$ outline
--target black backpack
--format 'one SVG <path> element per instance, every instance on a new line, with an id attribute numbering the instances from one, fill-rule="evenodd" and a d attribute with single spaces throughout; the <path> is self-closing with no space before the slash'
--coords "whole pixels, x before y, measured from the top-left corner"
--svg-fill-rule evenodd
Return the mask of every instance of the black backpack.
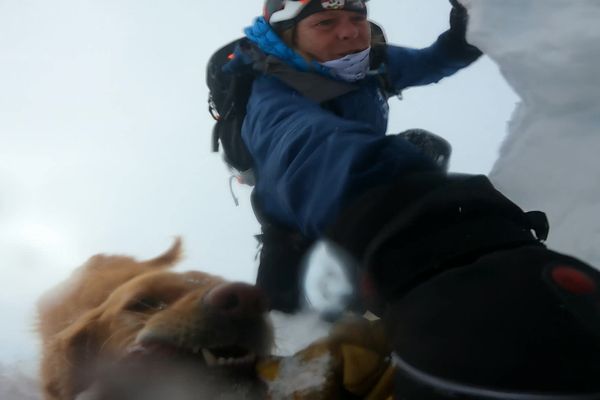
<path id="1" fill-rule="evenodd" d="M 246 105 L 251 92 L 252 84 L 256 75 L 251 65 L 247 65 L 240 68 L 234 73 L 223 71 L 223 66 L 230 61 L 235 50 L 238 46 L 243 49 L 252 46 L 247 38 L 239 38 L 229 43 L 218 50 L 211 56 L 207 66 L 206 80 L 209 91 L 209 111 L 216 122 L 213 128 L 212 139 L 212 150 L 217 153 L 221 144 L 226 164 L 235 171 L 239 181 L 246 184 L 253 185 L 254 181 L 252 172 L 253 160 L 241 136 L 241 128 L 246 112 Z"/>

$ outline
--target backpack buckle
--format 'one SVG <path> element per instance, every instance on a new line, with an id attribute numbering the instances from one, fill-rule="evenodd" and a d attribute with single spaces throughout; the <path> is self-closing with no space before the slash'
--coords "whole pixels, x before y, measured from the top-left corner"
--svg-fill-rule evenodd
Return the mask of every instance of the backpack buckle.
<path id="1" fill-rule="evenodd" d="M 531 211 L 525 213 L 526 216 L 530 224 L 530 228 L 534 231 L 536 236 L 539 241 L 546 241 L 548 237 L 550 227 L 548 219 L 545 213 L 540 211 Z"/>
<path id="2" fill-rule="evenodd" d="M 208 109 L 210 114 L 215 121 L 220 121 L 222 118 L 220 114 L 217 109 L 215 102 L 214 102 L 212 94 L 209 94 L 208 103 L 209 108 Z"/>

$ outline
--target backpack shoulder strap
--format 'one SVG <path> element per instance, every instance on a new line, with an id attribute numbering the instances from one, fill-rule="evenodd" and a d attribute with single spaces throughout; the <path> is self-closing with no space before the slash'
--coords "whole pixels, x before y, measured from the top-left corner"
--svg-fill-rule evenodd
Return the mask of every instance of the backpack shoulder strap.
<path id="1" fill-rule="evenodd" d="M 370 67 L 371 71 L 375 71 L 381 89 L 388 98 L 395 96 L 399 96 L 401 92 L 392 85 L 387 68 L 387 40 L 384 32 L 382 28 L 374 22 L 370 21 L 372 38 Z"/>
<path id="2" fill-rule="evenodd" d="M 207 65 L 206 79 L 209 90 L 209 112 L 216 121 L 213 129 L 212 140 L 212 150 L 217 152 L 220 144 L 223 148 L 225 161 L 228 165 L 241 172 L 251 170 L 253 163 L 252 158 L 243 142 L 240 132 L 246 110 L 246 104 L 250 95 L 252 84 L 255 78 L 255 73 L 252 67 L 252 63 L 247 63 L 243 56 L 245 50 L 251 47 L 251 42 L 246 38 L 239 38 L 223 46 L 212 55 Z"/>
<path id="3" fill-rule="evenodd" d="M 334 80 L 316 73 L 299 71 L 276 58 L 272 56 L 267 56 L 261 66 L 262 72 L 269 75 L 273 76 L 305 97 L 310 99 L 318 103 L 323 103 L 355 90 L 359 87 L 354 84 L 346 82 Z"/>

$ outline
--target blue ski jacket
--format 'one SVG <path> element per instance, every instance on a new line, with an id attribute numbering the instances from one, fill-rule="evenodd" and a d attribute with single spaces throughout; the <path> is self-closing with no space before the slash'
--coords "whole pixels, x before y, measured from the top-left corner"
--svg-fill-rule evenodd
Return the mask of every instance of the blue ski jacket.
<path id="1" fill-rule="evenodd" d="M 418 170 L 435 169 L 433 163 L 427 159 L 410 143 L 395 135 L 386 135 L 389 108 L 387 102 L 389 94 L 384 92 L 379 74 L 386 74 L 396 94 L 408 87 L 435 83 L 474 62 L 481 53 L 462 38 L 456 38 L 451 31 L 446 31 L 429 48 L 417 49 L 387 45 L 385 61 L 375 73 L 352 85 L 350 90 L 324 103 L 316 96 L 304 96 L 286 80 L 266 72 L 255 79 L 242 128 L 242 137 L 255 163 L 256 186 L 254 190 L 254 197 L 261 213 L 274 223 L 300 232 L 309 238 L 318 238 L 344 207 L 370 188 L 392 182 L 401 175 Z M 253 26 L 246 29 L 246 35 L 266 56 L 278 60 L 291 69 L 300 73 L 296 80 L 315 80 L 304 84 L 314 91 L 318 91 L 321 84 L 335 81 L 326 68 L 315 62 L 310 64 L 283 43 L 263 18 L 258 18 Z"/>

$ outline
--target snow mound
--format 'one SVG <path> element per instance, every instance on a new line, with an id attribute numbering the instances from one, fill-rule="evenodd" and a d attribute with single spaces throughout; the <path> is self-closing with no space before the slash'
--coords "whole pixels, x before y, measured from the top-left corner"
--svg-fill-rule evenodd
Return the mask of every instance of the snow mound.
<path id="1" fill-rule="evenodd" d="M 600 96 L 598 90 L 600 86 L 600 29 L 597 22 L 600 18 L 600 2 L 593 0 L 568 1 L 564 0 L 463 0 L 470 13 L 469 41 L 479 47 L 498 64 L 503 76 L 521 98 L 509 124 L 509 131 L 491 174 L 491 178 L 500 190 L 526 210 L 538 209 L 546 212 L 550 220 L 551 231 L 548 243 L 550 247 L 575 256 L 595 265 L 600 265 L 600 194 L 599 178 L 600 172 Z"/>

